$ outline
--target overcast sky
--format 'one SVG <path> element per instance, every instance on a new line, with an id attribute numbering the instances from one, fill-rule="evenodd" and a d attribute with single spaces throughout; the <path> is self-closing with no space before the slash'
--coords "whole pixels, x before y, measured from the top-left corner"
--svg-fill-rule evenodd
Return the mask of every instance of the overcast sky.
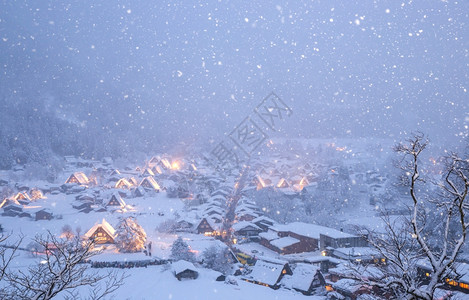
<path id="1" fill-rule="evenodd" d="M 100 1 L 17 1 L 5 0 L 0 3 L 0 86 L 3 100 L 18 101 L 23 97 L 34 97 L 73 122 L 81 122 L 90 114 L 117 114 L 117 123 L 142 125 L 138 134 L 160 136 L 163 142 L 176 143 L 185 140 L 202 141 L 223 135 L 243 120 L 271 90 L 281 97 L 293 110 L 293 116 L 284 123 L 281 135 L 295 137 L 340 137 L 371 136 L 399 138 L 402 132 L 420 129 L 436 140 L 446 137 L 454 141 L 466 134 L 469 121 L 469 1 L 373 1 L 361 0 L 333 1 Z"/>

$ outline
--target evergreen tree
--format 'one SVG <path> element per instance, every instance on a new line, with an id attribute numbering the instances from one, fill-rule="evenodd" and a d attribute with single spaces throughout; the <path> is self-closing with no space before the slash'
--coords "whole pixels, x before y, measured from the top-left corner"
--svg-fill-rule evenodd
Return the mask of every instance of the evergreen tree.
<path id="1" fill-rule="evenodd" d="M 179 260 L 194 261 L 195 257 L 193 253 L 191 251 L 190 253 L 190 248 L 187 243 L 183 241 L 182 237 L 178 237 L 174 242 L 172 245 L 171 250 L 171 256 L 170 254 L 171 259 L 175 260 L 175 261 Z"/>
<path id="2" fill-rule="evenodd" d="M 206 268 L 212 269 L 220 272 L 226 275 L 229 271 L 233 262 L 232 256 L 228 248 L 221 248 L 214 245 L 206 249 L 203 253 L 203 263 Z"/>

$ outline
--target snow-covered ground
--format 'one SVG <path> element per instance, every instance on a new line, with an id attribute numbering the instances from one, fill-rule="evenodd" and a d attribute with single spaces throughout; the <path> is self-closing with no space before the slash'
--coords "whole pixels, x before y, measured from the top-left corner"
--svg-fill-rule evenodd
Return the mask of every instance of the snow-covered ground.
<path id="1" fill-rule="evenodd" d="M 117 299 L 162 299 L 185 300 L 212 300 L 269 299 L 307 299 L 314 300 L 325 299 L 324 297 L 312 296 L 305 296 L 298 292 L 287 290 L 277 290 L 236 279 L 238 285 L 233 285 L 222 282 L 217 282 L 215 279 L 220 275 L 217 272 L 205 269 L 198 269 L 199 273 L 199 277 L 194 280 L 185 280 L 179 281 L 172 275 L 171 270 L 167 270 L 162 266 L 151 266 L 147 268 L 136 268 L 123 271 L 131 276 L 125 279 L 125 283 L 119 290 Z"/>

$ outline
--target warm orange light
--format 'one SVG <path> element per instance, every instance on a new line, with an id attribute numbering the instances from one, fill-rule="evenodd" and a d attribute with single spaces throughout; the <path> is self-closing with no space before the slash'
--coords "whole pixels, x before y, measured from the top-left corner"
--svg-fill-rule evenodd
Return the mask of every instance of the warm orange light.
<path id="1" fill-rule="evenodd" d="M 172 161 L 171 168 L 175 170 L 179 170 L 180 169 L 180 165 L 178 161 L 174 161 L 173 163 Z"/>

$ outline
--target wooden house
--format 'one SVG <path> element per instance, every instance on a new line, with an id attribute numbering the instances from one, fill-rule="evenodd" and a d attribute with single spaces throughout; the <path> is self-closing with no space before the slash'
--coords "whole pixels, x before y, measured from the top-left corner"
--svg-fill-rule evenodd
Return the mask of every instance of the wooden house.
<path id="1" fill-rule="evenodd" d="M 142 172 L 141 176 L 143 177 L 147 177 L 151 176 L 151 177 L 155 175 L 153 171 L 149 168 L 147 168 Z"/>
<path id="2" fill-rule="evenodd" d="M 159 156 L 154 156 L 150 159 L 148 164 L 152 166 L 158 164 L 161 159 L 161 157 Z"/>
<path id="3" fill-rule="evenodd" d="M 197 233 L 207 235 L 216 235 L 216 232 L 218 228 L 210 218 L 202 218 L 197 227 Z"/>
<path id="4" fill-rule="evenodd" d="M 76 200 L 86 202 L 90 202 L 94 203 L 96 199 L 97 198 L 93 195 L 88 193 L 82 193 L 84 194 L 77 195 L 75 198 Z"/>
<path id="5" fill-rule="evenodd" d="M 190 172 L 196 172 L 197 170 L 197 168 L 194 163 L 190 163 L 192 164 L 189 164 L 188 169 Z"/>
<path id="6" fill-rule="evenodd" d="M 312 295 L 320 291 L 325 289 L 326 283 L 324 277 L 321 272 L 319 266 L 315 266 L 310 264 L 301 263 L 297 263 L 293 271 L 293 275 L 287 275 L 282 279 L 282 283 L 286 288 L 293 289 L 300 292 L 305 295 Z"/>
<path id="7" fill-rule="evenodd" d="M 116 237 L 116 232 L 114 228 L 104 219 L 103 219 L 101 223 L 98 223 L 93 226 L 85 235 L 86 238 L 90 239 L 94 239 L 95 243 L 98 244 L 104 244 L 111 243 L 113 244 Z"/>
<path id="8" fill-rule="evenodd" d="M 148 191 L 153 191 L 158 192 L 162 189 L 161 188 L 154 178 L 151 176 L 146 176 L 141 182 L 139 186 L 143 187 L 144 189 Z"/>
<path id="9" fill-rule="evenodd" d="M 177 231 L 182 231 L 189 232 L 193 230 L 195 223 L 193 220 L 189 219 L 180 219 L 182 220 L 177 221 Z"/>
<path id="10" fill-rule="evenodd" d="M 20 207 L 22 207 L 21 203 L 15 199 L 13 198 L 14 199 L 9 199 L 5 198 L 0 204 L 0 208 L 2 208 L 6 207 L 10 205 L 14 205 Z"/>
<path id="11" fill-rule="evenodd" d="M 82 172 L 75 172 L 64 182 L 67 183 L 73 183 L 81 185 L 88 185 L 90 182 L 87 176 Z"/>
<path id="12" fill-rule="evenodd" d="M 226 198 L 230 193 L 230 192 L 224 189 L 219 189 L 215 190 L 215 191 L 211 193 L 211 197 L 220 196 Z"/>
<path id="13" fill-rule="evenodd" d="M 183 260 L 179 260 L 179 261 L 172 263 L 171 268 L 172 266 L 173 273 L 176 278 L 180 281 L 184 279 L 197 279 L 198 277 L 198 272 L 194 265 L 190 262 Z"/>
<path id="14" fill-rule="evenodd" d="M 279 188 L 287 188 L 291 187 L 291 186 L 288 181 L 284 178 L 281 178 L 277 184 L 276 187 Z"/>
<path id="15" fill-rule="evenodd" d="M 236 220 L 241 221 L 252 221 L 258 217 L 260 215 L 255 212 L 251 211 L 244 211 L 236 213 Z"/>
<path id="16" fill-rule="evenodd" d="M 21 213 L 22 213 L 23 208 L 21 205 L 14 203 L 8 202 L 10 203 L 6 204 L 2 207 L 3 209 L 2 217 L 3 216 L 11 216 L 13 217 L 18 215 Z"/>
<path id="17" fill-rule="evenodd" d="M 140 186 L 138 186 L 133 192 L 133 196 L 136 197 L 142 197 L 144 196 L 146 192 L 144 188 Z"/>
<path id="18" fill-rule="evenodd" d="M 123 208 L 127 205 L 118 193 L 113 193 L 110 197 L 108 202 L 107 202 L 106 206 L 119 206 L 122 208 Z"/>
<path id="19" fill-rule="evenodd" d="M 356 300 L 360 295 L 369 294 L 372 292 L 372 288 L 356 280 L 344 278 L 332 284 L 332 287 L 335 291 L 339 293 L 347 299 Z"/>
<path id="20" fill-rule="evenodd" d="M 31 202 L 32 199 L 31 198 L 26 191 L 21 191 L 23 192 L 19 192 L 15 195 L 14 199 L 17 201 L 19 201 L 23 200 L 27 203 Z"/>
<path id="21" fill-rule="evenodd" d="M 260 175 L 256 175 L 253 180 L 253 183 L 255 187 L 256 185 L 256 190 L 259 190 L 266 187 L 266 183 L 265 182 L 261 177 Z"/>
<path id="22" fill-rule="evenodd" d="M 343 247 L 362 247 L 367 245 L 363 245 L 366 241 L 361 237 L 352 235 L 335 229 L 313 224 L 297 222 L 286 224 L 277 224 L 269 229 L 278 234 L 279 238 L 287 237 L 291 237 L 299 240 L 299 243 L 290 245 L 281 252 L 285 254 L 294 253 L 309 252 L 329 247 L 338 248 L 338 246 Z M 264 246 L 269 247 L 274 251 L 278 251 L 278 247 L 271 245 L 261 240 L 261 243 L 265 243 Z M 287 247 L 283 244 L 284 247 Z"/>
<path id="23" fill-rule="evenodd" d="M 151 168 L 151 169 L 154 174 L 158 174 L 159 175 L 163 174 L 163 172 L 160 166 L 156 165 Z"/>
<path id="24" fill-rule="evenodd" d="M 263 230 L 256 225 L 250 222 L 244 221 L 242 221 L 237 223 L 233 224 L 232 229 L 234 230 L 234 234 L 237 236 L 247 237 L 258 236 L 261 231 Z"/>
<path id="25" fill-rule="evenodd" d="M 275 221 L 265 216 L 260 216 L 251 221 L 263 230 L 263 231 L 267 231 L 268 229 L 269 228 L 275 224 Z"/>
<path id="26" fill-rule="evenodd" d="M 122 176 L 120 171 L 118 169 L 114 169 L 110 174 L 109 176 L 111 177 L 115 176 L 118 177 Z"/>
<path id="27" fill-rule="evenodd" d="M 169 170 L 171 169 L 171 165 L 170 161 L 166 158 L 163 158 L 156 164 L 162 168 L 162 170 Z"/>
<path id="28" fill-rule="evenodd" d="M 288 263 L 289 262 L 268 258 L 261 257 L 256 261 L 255 265 L 251 268 L 251 272 L 248 274 L 243 276 L 242 279 L 246 281 L 276 289 L 280 288 L 280 283 L 282 279 L 285 275 L 292 275 L 292 271 Z"/>
<path id="29" fill-rule="evenodd" d="M 364 237 L 357 236 L 345 233 L 340 231 L 334 230 L 330 230 L 320 234 L 320 243 L 321 251 L 329 247 L 334 248 L 341 248 L 362 247 L 367 247 L 368 243 Z"/>
<path id="30" fill-rule="evenodd" d="M 131 189 L 133 185 L 125 178 L 122 178 L 118 180 L 115 185 L 115 188 L 122 189 Z"/>
<path id="31" fill-rule="evenodd" d="M 36 221 L 41 220 L 51 220 L 53 217 L 53 215 L 51 211 L 47 209 L 43 209 L 38 211 L 35 213 L 35 219 Z"/>
<path id="32" fill-rule="evenodd" d="M 44 199 L 45 197 L 43 193 L 40 189 L 36 188 L 32 188 L 30 192 L 30 196 L 31 200 L 33 200 Z"/>

